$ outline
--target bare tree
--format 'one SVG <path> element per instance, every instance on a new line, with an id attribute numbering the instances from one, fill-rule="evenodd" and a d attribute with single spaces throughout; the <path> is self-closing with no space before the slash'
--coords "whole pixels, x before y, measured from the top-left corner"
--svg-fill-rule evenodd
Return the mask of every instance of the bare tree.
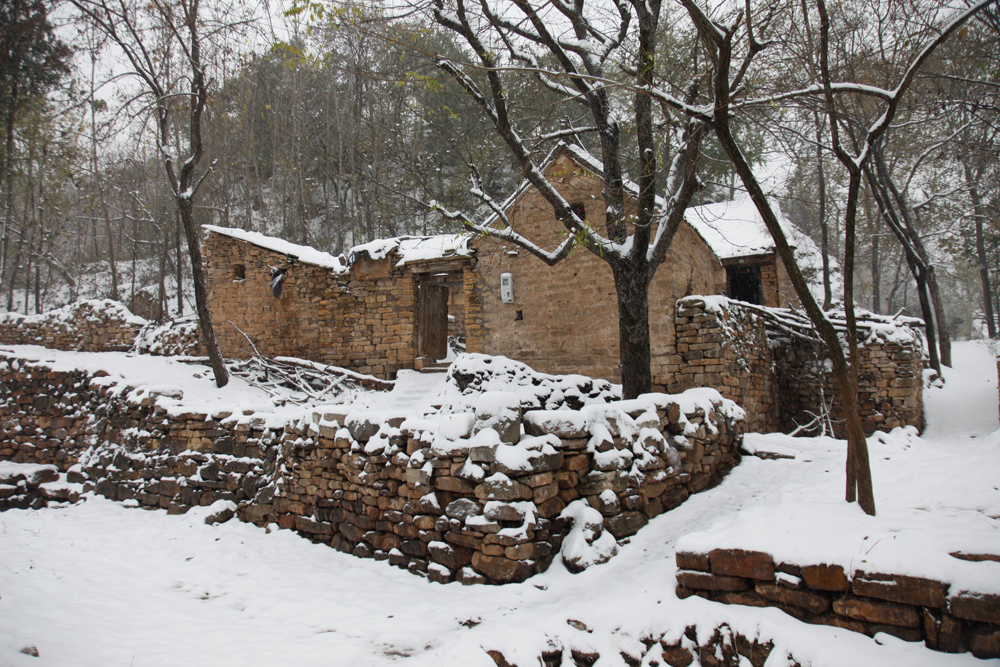
<path id="1" fill-rule="evenodd" d="M 195 220 L 195 198 L 209 171 L 199 168 L 204 152 L 202 121 L 209 98 L 209 87 L 203 50 L 208 37 L 219 37 L 226 26 L 202 16 L 199 0 L 135 2 L 128 0 L 70 0 L 90 23 L 103 33 L 122 51 L 134 74 L 140 81 L 156 127 L 156 143 L 186 236 L 194 284 L 196 309 L 202 336 L 219 388 L 228 383 L 228 373 L 218 347 L 208 305 L 201 255 L 199 230 Z M 184 108 L 187 113 L 182 133 L 180 115 Z"/>
<path id="2" fill-rule="evenodd" d="M 889 89 L 834 81 L 830 66 L 830 20 L 824 0 L 816 0 L 821 22 L 819 52 L 821 85 L 770 96 L 766 103 L 812 96 L 821 92 L 834 152 L 850 176 L 844 218 L 844 301 L 847 325 L 847 354 L 836 330 L 811 293 L 786 237 L 753 169 L 747 160 L 733 131 L 732 118 L 749 102 L 741 99 L 743 78 L 757 56 L 774 42 L 760 41 L 774 7 L 753 8 L 750 4 L 727 20 L 716 20 L 695 0 L 682 0 L 701 37 L 713 66 L 714 105 L 698 112 L 706 116 L 773 237 L 777 252 L 787 270 L 800 301 L 826 345 L 841 394 L 848 439 L 846 500 L 857 501 L 867 514 L 875 514 L 875 504 L 866 442 L 857 405 L 858 342 L 854 306 L 854 281 L 857 207 L 863 169 L 874 147 L 889 127 L 904 96 L 920 68 L 938 46 L 977 11 L 994 0 L 984 0 L 948 21 L 907 64 L 895 87 Z M 844 147 L 840 132 L 840 112 L 834 97 L 848 93 L 873 97 L 882 103 L 882 112 L 864 133 L 859 152 L 852 154 Z"/>
<path id="3" fill-rule="evenodd" d="M 578 244 L 608 264 L 613 274 L 618 303 L 619 361 L 625 397 L 630 398 L 651 390 L 648 289 L 699 186 L 696 167 L 705 130 L 705 122 L 657 105 L 647 91 L 663 78 L 657 70 L 657 41 L 660 36 L 661 0 L 624 0 L 614 3 L 517 0 L 496 9 L 488 0 L 433 0 L 433 20 L 461 38 L 474 57 L 469 63 L 439 56 L 438 66 L 453 77 L 478 106 L 508 150 L 525 179 L 540 192 L 567 233 L 566 240 L 548 252 L 513 227 L 500 206 L 486 194 L 478 169 L 473 166 L 474 191 L 498 218 L 500 226 L 486 226 L 464 212 L 439 208 L 450 219 L 461 221 L 467 228 L 521 247 L 551 266 L 565 259 Z M 563 139 L 583 146 L 590 136 L 596 137 L 597 166 L 602 176 L 607 228 L 599 230 L 578 214 L 542 172 L 537 145 Z M 552 96 L 552 101 L 583 113 L 586 123 L 549 133 L 523 135 L 518 127 L 538 125 L 517 114 L 531 103 L 510 98 L 516 77 L 532 72 Z M 638 189 L 634 221 L 629 218 L 625 169 L 631 161 L 636 165 Z M 634 112 L 629 138 L 629 123 L 618 116 L 623 103 L 615 98 L 615 90 L 623 84 L 631 90 Z M 681 81 L 681 105 L 692 103 L 699 95 L 697 83 L 689 79 Z M 662 179 L 658 157 L 662 146 L 671 157 Z M 613 81 L 609 66 L 617 61 L 622 67 L 613 74 L 625 80 Z M 665 198 L 657 197 L 662 186 Z"/>

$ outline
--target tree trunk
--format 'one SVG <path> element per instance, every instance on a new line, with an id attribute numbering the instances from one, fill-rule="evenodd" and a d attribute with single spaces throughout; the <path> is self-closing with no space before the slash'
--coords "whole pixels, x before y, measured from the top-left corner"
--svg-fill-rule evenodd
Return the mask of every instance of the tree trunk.
<path id="1" fill-rule="evenodd" d="M 887 192 L 882 194 L 888 205 L 889 201 L 887 193 L 890 193 L 897 206 L 905 228 L 905 233 L 913 250 L 924 267 L 925 295 L 921 295 L 922 303 L 925 298 L 930 304 L 924 308 L 925 323 L 928 333 L 928 345 L 933 352 L 931 356 L 932 361 L 937 360 L 937 364 L 933 367 L 940 373 L 940 364 L 951 365 L 950 342 L 945 325 L 944 309 L 937 286 L 933 265 L 920 237 L 913 219 L 914 215 L 906 200 L 896 187 L 887 166 L 880 145 L 871 154 L 879 177 Z M 930 340 L 933 334 L 935 341 Z"/>
<path id="2" fill-rule="evenodd" d="M 822 140 L 822 126 L 820 122 L 818 112 L 814 112 L 814 121 L 816 125 L 816 150 L 819 203 L 819 221 L 821 232 L 822 272 L 824 295 L 823 310 L 830 310 L 832 303 L 832 289 L 830 277 L 829 244 L 829 232 L 826 217 L 826 185 L 823 161 Z"/>
<path id="3" fill-rule="evenodd" d="M 965 171 L 967 184 L 971 185 L 969 189 L 970 198 L 972 202 L 975 221 L 976 249 L 983 296 L 984 314 L 987 324 L 988 337 L 995 340 L 998 336 L 997 327 L 994 311 L 992 306 L 991 289 L 987 255 L 985 246 L 984 227 L 985 212 L 978 189 L 971 178 L 970 170 L 966 167 Z"/>
<path id="4" fill-rule="evenodd" d="M 857 400 L 857 378 L 845 357 L 837 331 L 816 302 L 803 275 L 794 258 L 794 253 L 749 164 L 732 135 L 727 120 L 717 120 L 715 127 L 717 137 L 756 206 L 775 242 L 776 250 L 784 265 L 799 298 L 818 333 L 826 345 L 840 392 L 847 432 L 848 458 L 846 467 L 847 485 L 847 501 L 852 502 L 856 499 L 867 514 L 874 515 L 876 510 L 874 499 L 867 444 L 860 418 Z M 716 112 L 716 119 L 725 118 L 726 110 Z M 856 205 L 857 187 L 849 195 L 849 206 L 852 193 Z M 849 296 L 845 292 L 845 307 Z"/>
<path id="5" fill-rule="evenodd" d="M 929 361 L 932 368 L 940 374 L 941 368 L 934 316 L 927 279 L 928 267 L 914 246 L 912 229 L 903 227 L 890 198 L 884 178 L 879 178 L 866 164 L 864 171 L 869 187 L 884 220 L 901 245 L 905 259 L 912 275 L 917 284 L 918 295 L 925 324 L 925 329 L 928 346 Z M 879 168 L 879 158 L 875 157 L 876 169 L 884 176 Z"/>
<path id="6" fill-rule="evenodd" d="M 177 309 L 177 317 L 183 316 L 184 311 L 183 288 L 183 268 L 180 237 L 180 230 L 181 226 L 180 217 L 178 213 L 174 228 L 175 253 L 176 263 Z"/>
<path id="7" fill-rule="evenodd" d="M 648 306 L 648 285 L 645 275 L 628 267 L 613 269 L 618 304 L 619 346 L 619 363 L 623 386 L 623 399 L 632 399 L 652 390 L 651 373 L 651 355 Z"/>
<path id="8" fill-rule="evenodd" d="M 940 363 L 948 368 L 952 366 L 950 333 L 947 328 L 947 321 L 943 303 L 938 285 L 934 264 L 928 265 L 927 278 L 929 294 L 934 311 L 936 325 L 935 329 L 938 336 L 938 345 L 940 352 Z"/>
<path id="9" fill-rule="evenodd" d="M 875 232 L 876 226 L 873 222 L 871 258 L 872 290 L 872 311 L 877 314 L 882 312 L 881 301 L 881 273 L 879 250 L 879 235 Z"/>
<path id="10" fill-rule="evenodd" d="M 228 383 L 229 375 L 217 343 L 208 306 L 198 231 L 195 226 L 193 204 L 190 198 L 182 196 L 176 199 L 186 235 L 192 268 L 192 275 L 195 293 L 195 301 L 200 330 L 214 373 L 217 387 L 222 388 Z"/>
<path id="11" fill-rule="evenodd" d="M 0 241 L 0 286 L 6 277 L 9 240 L 9 231 L 13 209 L 13 177 L 14 123 L 15 115 L 12 109 L 8 114 L 6 119 L 6 129 L 4 168 L 4 181 L 5 189 L 2 237 Z"/>

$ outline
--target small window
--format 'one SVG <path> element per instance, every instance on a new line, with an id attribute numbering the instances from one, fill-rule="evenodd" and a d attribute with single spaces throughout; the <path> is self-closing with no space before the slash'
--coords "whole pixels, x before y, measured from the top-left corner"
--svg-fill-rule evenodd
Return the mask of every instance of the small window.
<path id="1" fill-rule="evenodd" d="M 245 280 L 245 273 L 246 275 L 245 265 L 240 264 L 236 264 L 234 267 L 234 281 L 241 281 Z"/>
<path id="2" fill-rule="evenodd" d="M 727 276 L 730 298 L 736 300 L 758 305 L 762 304 L 761 283 L 761 271 L 759 266 L 747 266 L 743 267 L 727 267 Z"/>

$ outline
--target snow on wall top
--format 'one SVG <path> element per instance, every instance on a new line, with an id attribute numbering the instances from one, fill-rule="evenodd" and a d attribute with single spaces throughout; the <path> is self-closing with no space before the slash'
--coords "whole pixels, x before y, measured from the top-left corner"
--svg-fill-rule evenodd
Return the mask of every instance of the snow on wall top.
<path id="1" fill-rule="evenodd" d="M 67 323 L 75 321 L 81 314 L 92 320 L 99 319 L 101 315 L 109 319 L 116 319 L 130 324 L 145 325 L 148 321 L 134 314 L 120 302 L 107 299 L 90 299 L 77 301 L 56 309 L 33 315 L 25 315 L 15 312 L 0 313 L 0 323 L 8 324 L 31 323 L 39 323 L 47 321 L 55 321 Z"/>
<path id="2" fill-rule="evenodd" d="M 266 236 L 261 233 L 234 228 L 227 228 L 210 225 L 202 225 L 206 230 L 243 241 L 277 253 L 293 257 L 301 262 L 331 269 L 336 272 L 345 272 L 348 268 L 342 257 L 336 257 L 330 254 L 311 247 L 292 243 L 278 238 Z"/>
<path id="3" fill-rule="evenodd" d="M 412 262 L 450 257 L 468 256 L 472 253 L 468 245 L 472 235 L 461 234 L 380 239 L 353 247 L 347 254 L 347 259 L 342 256 L 335 256 L 308 246 L 300 245 L 256 232 L 204 224 L 206 230 L 243 241 L 277 253 L 294 257 L 297 261 L 331 269 L 338 273 L 346 272 L 359 256 L 365 255 L 374 260 L 384 259 L 394 252 L 399 256 L 398 267 Z"/>
<path id="4" fill-rule="evenodd" d="M 470 256 L 471 252 L 469 245 L 472 235 L 465 233 L 449 235 L 421 236 L 408 236 L 377 240 L 353 247 L 348 254 L 349 264 L 353 264 L 357 257 L 366 254 L 370 259 L 381 260 L 395 252 L 399 258 L 396 266 L 402 266 L 408 263 L 453 257 Z"/>

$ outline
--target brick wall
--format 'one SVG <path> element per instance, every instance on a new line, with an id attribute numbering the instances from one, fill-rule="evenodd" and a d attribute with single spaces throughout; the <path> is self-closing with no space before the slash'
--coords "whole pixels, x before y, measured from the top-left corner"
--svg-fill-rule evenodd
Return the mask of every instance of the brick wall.
<path id="1" fill-rule="evenodd" d="M 630 401 L 584 407 L 581 411 L 532 411 L 523 415 L 524 429 L 530 437 L 517 443 L 523 421 L 515 394 L 502 394 L 498 399 L 514 399 L 513 409 L 501 419 L 491 407 L 499 396 L 486 393 L 473 413 L 441 416 L 447 427 L 425 420 L 410 422 L 384 414 L 304 412 L 279 426 L 266 427 L 262 418 L 225 412 L 169 414 L 157 398 L 139 389 L 115 387 L 82 372 L 54 372 L 44 364 L 2 355 L 0 378 L 12 397 L 0 410 L 0 460 L 56 465 L 62 471 L 72 470 L 90 488 L 107 497 L 178 512 L 224 499 L 238 503 L 238 517 L 262 525 L 273 521 L 356 556 L 378 558 L 441 582 L 498 583 L 522 580 L 547 568 L 572 525 L 560 513 L 570 503 L 581 500 L 601 514 L 592 539 L 607 531 L 618 539 L 635 533 L 650 519 L 718 481 L 737 461 L 744 426 L 741 411 L 711 392 L 677 399 L 657 394 Z"/>
<path id="2" fill-rule="evenodd" d="M 482 312 L 469 311 L 477 332 L 482 331 L 482 338 L 470 336 L 470 351 L 506 356 L 529 364 L 538 371 L 550 373 L 576 373 L 620 382 L 617 301 L 613 277 L 609 265 L 580 246 L 569 258 L 552 267 L 524 251 L 487 237 L 476 241 L 478 282 L 472 290 Z M 682 224 L 650 288 L 649 313 L 654 370 L 674 364 L 673 315 L 674 300 L 683 295 L 714 292 L 717 283 L 726 281 L 720 264 L 703 240 L 686 224 Z M 557 158 L 545 172 L 570 204 L 585 206 L 587 220 L 599 230 L 605 230 L 605 210 L 601 180 L 564 155 Z M 530 188 L 508 209 L 507 216 L 518 231 L 546 250 L 552 250 L 565 239 L 565 231 L 553 215 L 551 207 L 534 188 Z M 499 291 L 500 274 L 508 272 L 514 276 L 515 303 L 502 303 Z"/>
<path id="3" fill-rule="evenodd" d="M 55 349 L 71 351 L 125 351 L 130 349 L 139 330 L 148 323 L 144 319 L 134 316 L 120 303 L 109 300 L 84 300 L 39 315 L 27 316 L 16 313 L 0 313 L 0 344 L 33 344 Z"/>
<path id="4" fill-rule="evenodd" d="M 347 273 L 338 273 L 326 268 L 297 262 L 288 267 L 281 298 L 274 298 L 270 285 L 270 267 L 286 266 L 286 256 L 213 232 L 205 239 L 203 251 L 213 321 L 222 354 L 227 357 L 244 358 L 252 355 L 250 345 L 236 327 L 246 334 L 263 356 L 293 356 L 322 362 L 385 378 L 392 378 L 400 368 L 412 368 L 415 356 L 417 304 L 416 282 L 411 270 L 395 267 L 392 257 L 379 261 L 361 260 Z"/>
<path id="5" fill-rule="evenodd" d="M 872 636 L 878 633 L 887 633 L 908 641 L 923 641 L 928 648 L 946 652 L 970 651 L 978 658 L 1000 658 L 1000 595 L 953 589 L 947 581 L 858 569 L 852 575 L 840 566 L 817 563 L 776 563 L 768 553 L 738 549 L 716 549 L 706 553 L 680 552 L 676 553 L 678 597 L 685 598 L 694 595 L 729 604 L 779 608 L 801 621 L 832 626 Z"/>
<path id="6" fill-rule="evenodd" d="M 676 323 L 681 364 L 674 370 L 667 390 L 673 393 L 692 387 L 706 386 L 718 389 L 721 394 L 745 408 L 749 416 L 749 429 L 756 432 L 791 431 L 812 421 L 827 405 L 837 437 L 844 437 L 839 389 L 827 363 L 823 344 L 818 341 L 807 321 L 786 311 L 772 311 L 716 297 L 689 297 L 679 301 Z M 922 428 L 922 345 L 914 330 L 897 337 L 881 321 L 870 323 L 859 320 L 859 337 L 864 341 L 859 350 L 859 406 L 865 434 L 907 425 Z"/>

